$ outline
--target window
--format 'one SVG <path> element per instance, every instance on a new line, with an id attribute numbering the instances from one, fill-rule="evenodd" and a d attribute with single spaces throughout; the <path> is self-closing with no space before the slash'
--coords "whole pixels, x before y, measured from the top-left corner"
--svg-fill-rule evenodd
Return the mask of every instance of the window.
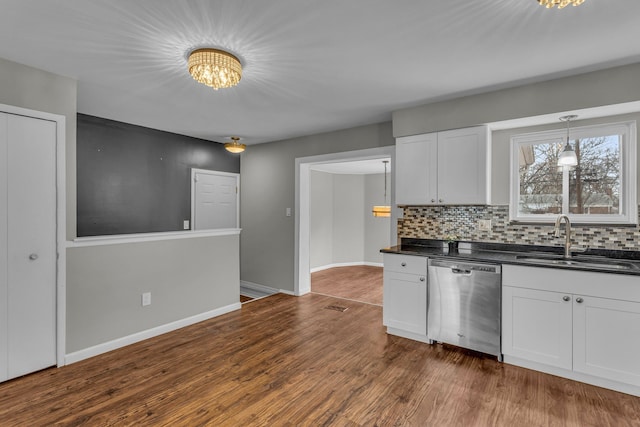
<path id="1" fill-rule="evenodd" d="M 557 160 L 566 140 L 566 130 L 562 130 L 516 135 L 511 138 L 511 180 L 510 217 L 511 221 L 536 222 L 551 222 L 559 214 L 566 214 L 576 223 L 637 224 L 636 179 L 636 122 L 570 128 L 570 142 L 579 160 L 576 167 L 558 167 Z"/>

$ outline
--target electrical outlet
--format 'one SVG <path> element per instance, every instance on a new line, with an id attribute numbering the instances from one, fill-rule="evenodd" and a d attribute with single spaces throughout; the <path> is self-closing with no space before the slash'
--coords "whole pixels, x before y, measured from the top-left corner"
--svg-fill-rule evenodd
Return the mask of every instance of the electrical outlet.
<path id="1" fill-rule="evenodd" d="M 483 231 L 491 231 L 492 226 L 491 225 L 491 220 L 489 219 L 487 220 L 479 220 L 478 223 L 478 230 Z"/>
<path id="2" fill-rule="evenodd" d="M 291 217 L 292 216 L 292 212 L 291 208 L 286 208 L 285 213 L 285 214 L 287 217 Z"/>
<path id="3" fill-rule="evenodd" d="M 147 292 L 142 294 L 142 306 L 147 306 L 151 304 L 151 293 L 149 292 Z"/>
<path id="4" fill-rule="evenodd" d="M 189 230 L 190 228 L 190 221 L 188 220 L 184 220 L 183 223 L 183 229 L 185 230 Z"/>

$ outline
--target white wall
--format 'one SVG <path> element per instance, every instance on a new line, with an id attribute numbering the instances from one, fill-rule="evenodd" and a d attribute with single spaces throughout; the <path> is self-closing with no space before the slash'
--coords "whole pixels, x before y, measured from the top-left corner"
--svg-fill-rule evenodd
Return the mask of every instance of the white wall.
<path id="1" fill-rule="evenodd" d="M 333 264 L 333 226 L 334 222 L 333 207 L 333 174 L 316 171 L 310 171 L 310 221 L 309 225 L 310 241 L 310 266 L 313 268 Z"/>
<path id="2" fill-rule="evenodd" d="M 395 242 L 390 242 L 389 231 L 391 224 L 391 218 L 377 217 L 373 216 L 371 210 L 374 205 L 387 205 L 390 203 L 391 179 L 391 174 L 387 173 L 387 197 L 385 202 L 384 191 L 384 174 L 373 174 L 365 176 L 365 225 L 364 261 L 368 263 L 382 263 L 382 255 L 379 250 L 395 244 Z"/>
<path id="3" fill-rule="evenodd" d="M 384 204 L 384 174 L 354 175 L 330 173 L 311 171 L 310 194 L 311 215 L 310 222 L 310 267 L 314 269 L 339 264 L 358 264 L 383 263 L 379 249 L 390 246 L 390 218 L 375 218 L 372 214 L 372 206 Z"/>

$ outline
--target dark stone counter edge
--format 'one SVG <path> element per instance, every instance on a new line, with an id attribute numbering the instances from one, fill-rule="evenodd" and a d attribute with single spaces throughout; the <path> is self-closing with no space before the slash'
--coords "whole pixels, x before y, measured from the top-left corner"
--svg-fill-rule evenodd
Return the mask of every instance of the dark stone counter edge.
<path id="1" fill-rule="evenodd" d="M 602 269 L 590 267 L 543 264 L 524 261 L 515 257 L 525 255 L 562 255 L 565 248 L 558 246 L 544 246 L 460 241 L 458 253 L 448 254 L 447 243 L 442 240 L 418 239 L 409 239 L 403 238 L 400 245 L 382 249 L 379 252 L 398 254 L 429 257 L 445 259 L 457 259 L 464 261 L 486 262 L 500 264 L 507 264 L 547 268 L 555 268 L 559 269 L 633 275 L 640 276 L 640 251 L 605 250 L 601 249 L 589 249 L 585 251 L 573 251 L 574 255 L 596 257 L 606 262 L 606 259 L 629 262 L 637 265 L 638 269 L 628 270 L 620 270 Z"/>

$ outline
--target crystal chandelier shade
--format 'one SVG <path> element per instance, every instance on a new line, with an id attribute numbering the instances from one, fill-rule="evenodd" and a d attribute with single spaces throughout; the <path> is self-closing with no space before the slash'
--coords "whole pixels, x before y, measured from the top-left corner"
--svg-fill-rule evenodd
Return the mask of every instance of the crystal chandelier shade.
<path id="1" fill-rule="evenodd" d="M 226 88 L 236 86 L 242 78 L 242 67 L 240 61 L 233 55 L 227 52 L 217 49 L 205 48 L 195 50 L 189 55 L 188 64 L 188 68 L 189 72 L 196 81 L 217 90 L 221 88 Z"/>
<path id="2" fill-rule="evenodd" d="M 569 5 L 578 6 L 582 4 L 586 0 L 537 0 L 539 4 L 549 9 L 557 6 L 559 10 Z"/>

